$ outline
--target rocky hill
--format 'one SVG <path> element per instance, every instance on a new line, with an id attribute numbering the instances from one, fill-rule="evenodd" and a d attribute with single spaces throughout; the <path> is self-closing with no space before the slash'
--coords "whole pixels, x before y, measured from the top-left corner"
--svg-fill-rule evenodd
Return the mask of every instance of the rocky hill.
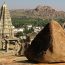
<path id="1" fill-rule="evenodd" d="M 45 18 L 49 19 L 47 18 L 65 18 L 65 12 L 63 11 L 58 11 L 48 6 L 38 6 L 34 9 L 25 10 L 23 9 L 11 10 L 10 13 L 11 11 L 11 16 L 14 17 L 18 17 L 16 18 L 20 17 L 18 18 L 22 17 L 26 17 L 39 18 L 43 18 L 41 19 Z"/>

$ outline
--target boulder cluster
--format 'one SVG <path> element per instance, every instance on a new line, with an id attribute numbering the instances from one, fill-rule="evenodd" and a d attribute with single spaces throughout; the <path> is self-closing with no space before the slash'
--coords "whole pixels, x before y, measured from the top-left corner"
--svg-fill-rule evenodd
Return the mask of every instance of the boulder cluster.
<path id="1" fill-rule="evenodd" d="M 28 60 L 40 62 L 65 62 L 65 32 L 59 23 L 53 20 L 45 26 L 44 29 L 41 30 L 34 39 L 31 43 L 31 45 L 26 49 L 25 54 L 25 55 L 28 59 Z"/>

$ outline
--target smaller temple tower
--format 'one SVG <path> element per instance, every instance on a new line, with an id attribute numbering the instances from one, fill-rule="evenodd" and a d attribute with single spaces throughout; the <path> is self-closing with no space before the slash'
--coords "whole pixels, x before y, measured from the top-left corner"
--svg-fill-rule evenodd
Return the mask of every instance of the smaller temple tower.
<path id="1" fill-rule="evenodd" d="M 4 3 L 1 8 L 0 23 L 0 38 L 4 38 L 7 37 L 12 38 L 13 36 L 13 31 L 12 24 L 11 20 L 10 13 L 7 6 L 5 2 Z"/>

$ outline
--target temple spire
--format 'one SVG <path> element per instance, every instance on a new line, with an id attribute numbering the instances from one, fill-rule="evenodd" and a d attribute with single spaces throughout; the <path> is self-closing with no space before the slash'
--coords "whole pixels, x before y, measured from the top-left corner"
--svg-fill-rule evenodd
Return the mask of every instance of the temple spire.
<path id="1" fill-rule="evenodd" d="M 4 0 L 4 5 L 6 2 L 6 0 Z"/>
<path id="2" fill-rule="evenodd" d="M 6 0 L 4 0 L 4 4 L 6 4 Z"/>
<path id="3" fill-rule="evenodd" d="M 1 31 L 0 35 L 2 38 L 8 36 L 9 38 L 12 37 L 12 33 L 13 35 L 12 30 L 12 25 L 11 18 L 9 10 L 7 6 L 7 3 L 6 5 L 4 0 L 4 3 L 1 8 L 1 11 L 0 22 L 1 25 L 0 26 L 1 29 L 0 30 Z"/>

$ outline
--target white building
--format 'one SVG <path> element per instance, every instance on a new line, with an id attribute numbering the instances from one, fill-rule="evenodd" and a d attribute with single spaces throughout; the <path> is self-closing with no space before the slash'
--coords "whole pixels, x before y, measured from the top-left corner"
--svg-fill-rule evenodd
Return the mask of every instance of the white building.
<path id="1" fill-rule="evenodd" d="M 35 33 L 39 33 L 43 28 L 44 27 L 36 26 L 38 27 L 33 27 Z"/>
<path id="2" fill-rule="evenodd" d="M 32 25 L 27 25 L 27 28 L 28 30 L 32 28 Z"/>
<path id="3" fill-rule="evenodd" d="M 21 32 L 23 32 L 25 28 L 16 28 L 12 31 L 14 31 L 14 33 Z"/>

